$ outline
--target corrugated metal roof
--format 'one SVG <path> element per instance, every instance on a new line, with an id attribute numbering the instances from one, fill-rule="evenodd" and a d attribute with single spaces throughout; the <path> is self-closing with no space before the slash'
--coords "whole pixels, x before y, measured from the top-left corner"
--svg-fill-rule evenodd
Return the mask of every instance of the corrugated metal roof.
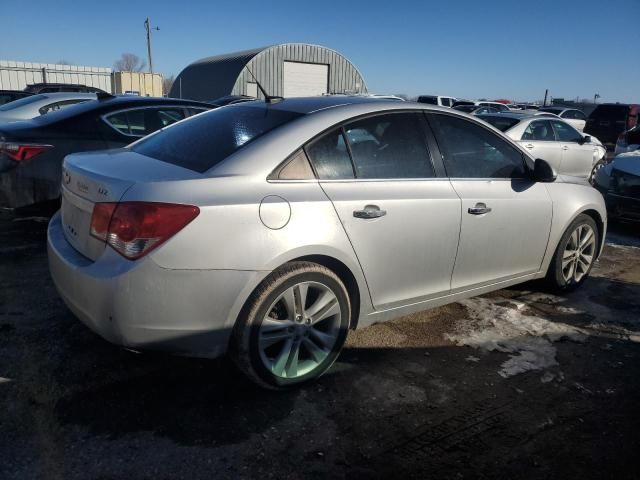
<path id="1" fill-rule="evenodd" d="M 184 69 L 177 77 L 169 94 L 172 97 L 208 101 L 231 94 L 247 94 L 247 82 L 254 82 L 253 78 L 244 68 L 249 65 L 253 74 L 271 95 L 283 95 L 283 62 L 287 61 L 329 64 L 328 93 L 357 93 L 366 92 L 366 86 L 359 71 L 350 61 L 337 52 L 322 46 L 299 43 L 289 43 L 270 46 L 208 57 L 195 61 Z"/>

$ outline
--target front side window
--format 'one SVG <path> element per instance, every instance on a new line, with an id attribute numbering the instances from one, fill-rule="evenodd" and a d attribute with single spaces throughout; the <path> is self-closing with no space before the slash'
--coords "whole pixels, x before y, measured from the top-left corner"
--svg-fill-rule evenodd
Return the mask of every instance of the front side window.
<path id="1" fill-rule="evenodd" d="M 436 135 L 439 147 L 442 153 L 448 176 L 452 178 L 522 178 L 526 176 L 523 156 L 518 150 L 496 134 L 469 120 L 441 114 L 429 114 L 429 120 Z"/>
<path id="2" fill-rule="evenodd" d="M 305 148 L 307 154 L 317 173 L 319 179 L 329 180 L 340 179 L 350 179 L 354 177 L 353 168 L 341 128 L 334 130 L 314 141 Z"/>
<path id="3" fill-rule="evenodd" d="M 540 121 L 534 121 L 529 124 L 522 136 L 522 140 L 539 141 L 554 141 L 556 140 L 552 126 L 550 121 L 546 120 L 542 120 Z"/>
<path id="4" fill-rule="evenodd" d="M 583 138 L 581 134 L 576 131 L 573 127 L 564 122 L 558 121 L 551 121 L 559 141 L 566 142 L 581 142 Z"/>
<path id="5" fill-rule="evenodd" d="M 355 169 L 356 178 L 371 179 L 418 178 L 430 178 L 435 175 L 426 144 L 424 118 L 423 113 L 395 113 L 373 116 L 344 125 L 344 130 L 349 143 Z"/>

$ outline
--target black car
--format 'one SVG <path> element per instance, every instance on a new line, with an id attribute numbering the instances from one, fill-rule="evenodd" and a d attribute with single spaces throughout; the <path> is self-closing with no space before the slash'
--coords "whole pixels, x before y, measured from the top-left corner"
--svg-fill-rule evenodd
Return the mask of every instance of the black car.
<path id="1" fill-rule="evenodd" d="M 142 137 L 180 120 L 216 107 L 210 104 L 194 101 L 165 98 L 99 95 L 98 99 L 85 102 L 26 121 L 0 124 L 0 208 L 18 208 L 59 198 L 61 175 L 61 167 L 64 157 L 70 153 L 123 147 Z"/>
<path id="2" fill-rule="evenodd" d="M 615 152 L 617 153 L 622 153 L 628 151 L 640 149 L 640 123 L 639 125 L 620 134 L 617 140 Z"/>
<path id="3" fill-rule="evenodd" d="M 640 151 L 635 151 L 622 154 L 615 157 L 612 162 L 602 168 L 595 174 L 594 187 L 600 191 L 604 197 L 610 218 L 616 218 L 625 220 L 640 221 Z"/>
<path id="4" fill-rule="evenodd" d="M 96 87 L 94 87 L 78 84 L 50 83 L 35 83 L 27 86 L 24 91 L 34 94 L 45 93 L 69 92 L 84 93 L 108 93 L 103 90 Z"/>
<path id="5" fill-rule="evenodd" d="M 640 105 L 634 104 L 619 104 L 599 104 L 589 116 L 585 124 L 584 132 L 594 136 L 602 142 L 606 144 L 615 144 L 618 137 L 623 131 L 630 129 L 639 124 Z"/>
<path id="6" fill-rule="evenodd" d="M 0 90 L 0 106 L 13 101 L 33 95 L 33 93 L 23 91 L 9 90 Z"/>

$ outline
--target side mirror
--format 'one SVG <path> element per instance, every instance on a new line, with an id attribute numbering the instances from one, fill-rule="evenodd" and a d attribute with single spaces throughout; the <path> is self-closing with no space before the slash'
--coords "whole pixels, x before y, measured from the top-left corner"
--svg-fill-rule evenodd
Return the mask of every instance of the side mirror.
<path id="1" fill-rule="evenodd" d="M 535 180 L 541 182 L 552 182 L 556 179 L 557 175 L 552 166 L 546 161 L 539 158 L 535 160 L 533 174 Z"/>
<path id="2" fill-rule="evenodd" d="M 587 135 L 586 134 L 583 138 L 583 143 L 591 143 L 591 136 Z"/>

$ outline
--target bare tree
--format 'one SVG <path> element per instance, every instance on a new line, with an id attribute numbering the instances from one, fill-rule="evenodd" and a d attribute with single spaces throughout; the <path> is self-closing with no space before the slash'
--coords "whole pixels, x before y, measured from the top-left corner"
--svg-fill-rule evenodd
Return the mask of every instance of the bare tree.
<path id="1" fill-rule="evenodd" d="M 136 54 L 130 53 L 123 53 L 120 59 L 115 62 L 113 67 L 115 71 L 121 71 L 140 72 L 144 70 L 146 66 L 146 62 L 141 59 Z"/>
<path id="2" fill-rule="evenodd" d="M 63 65 L 72 65 L 72 62 L 63 59 L 58 61 L 57 60 L 56 64 Z"/>
<path id="3" fill-rule="evenodd" d="M 175 76 L 171 75 L 163 78 L 163 95 L 167 96 L 169 93 L 175 80 Z"/>

